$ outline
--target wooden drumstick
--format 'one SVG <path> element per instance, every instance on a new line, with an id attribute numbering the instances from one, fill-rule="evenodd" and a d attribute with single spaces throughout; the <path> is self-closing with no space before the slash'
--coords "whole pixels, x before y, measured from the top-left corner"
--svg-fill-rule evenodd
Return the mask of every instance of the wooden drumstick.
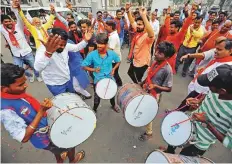
<path id="1" fill-rule="evenodd" d="M 188 118 L 188 119 L 181 121 L 170 126 L 173 127 L 177 125 L 181 124 L 188 121 L 192 119 L 193 118 Z"/>
<path id="2" fill-rule="evenodd" d="M 110 82 L 110 77 L 109 79 L 106 90 L 104 96 L 105 99 L 106 93 L 107 92 Z"/>
<path id="3" fill-rule="evenodd" d="M 62 111 L 71 115 L 82 120 L 84 120 L 82 118 L 76 115 L 72 114 L 65 110 L 64 110 L 53 104 L 53 106 L 61 110 Z"/>
<path id="4" fill-rule="evenodd" d="M 134 114 L 135 114 L 137 110 L 143 99 L 145 95 L 144 94 L 137 106 L 134 112 Z"/>

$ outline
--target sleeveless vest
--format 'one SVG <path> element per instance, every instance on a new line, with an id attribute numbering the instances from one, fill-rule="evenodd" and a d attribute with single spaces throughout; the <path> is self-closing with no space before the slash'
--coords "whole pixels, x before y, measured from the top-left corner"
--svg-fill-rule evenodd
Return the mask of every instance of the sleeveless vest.
<path id="1" fill-rule="evenodd" d="M 23 100 L 24 99 L 7 99 L 1 98 L 1 110 L 4 109 L 9 109 L 15 111 L 19 117 L 21 117 L 25 122 L 28 125 L 32 122 L 35 117 L 37 113 L 28 102 Z M 41 149 L 45 148 L 49 145 L 50 141 L 49 137 L 47 133 L 36 133 L 31 136 L 30 141 L 33 145 L 35 147 L 39 149 Z M 47 118 L 43 117 L 40 122 L 36 130 L 36 131 L 39 129 L 47 126 Z"/>

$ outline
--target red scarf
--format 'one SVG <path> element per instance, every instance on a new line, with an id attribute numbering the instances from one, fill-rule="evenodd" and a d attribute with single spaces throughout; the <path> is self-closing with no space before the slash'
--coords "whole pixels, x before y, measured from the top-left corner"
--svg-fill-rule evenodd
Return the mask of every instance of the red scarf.
<path id="1" fill-rule="evenodd" d="M 193 80 L 191 81 L 193 82 L 197 81 L 196 80 L 199 76 L 200 74 L 201 76 L 202 72 L 212 65 L 217 62 L 222 63 L 228 62 L 232 61 L 232 56 L 227 56 L 227 57 L 215 59 L 211 60 L 206 67 L 203 68 L 198 71 L 197 72 L 197 73 Z"/>
<path id="2" fill-rule="evenodd" d="M 136 34 L 133 38 L 131 44 L 131 46 L 129 52 L 128 59 L 132 59 L 133 55 L 133 53 L 135 45 L 140 38 L 146 33 L 144 32 L 140 33 L 136 33 Z"/>
<path id="3" fill-rule="evenodd" d="M 116 18 L 114 19 L 116 23 L 116 25 L 117 33 L 120 34 L 121 32 L 121 27 L 120 20 Z"/>
<path id="4" fill-rule="evenodd" d="M 15 25 L 13 22 L 11 31 L 8 30 L 7 27 L 3 26 L 8 33 L 9 35 L 9 37 L 11 41 L 12 45 L 18 48 L 19 48 L 19 44 L 17 40 L 14 35 L 15 29 Z"/>
<path id="5" fill-rule="evenodd" d="M 148 85 L 152 84 L 152 77 L 156 75 L 158 71 L 168 63 L 166 60 L 164 61 L 160 64 L 159 64 L 155 61 L 150 68 L 148 72 L 147 78 L 146 80 L 146 84 Z M 155 90 L 156 89 L 152 89 L 151 91 L 150 89 L 150 92 L 152 95 L 153 96 L 156 98 L 157 94 Z"/>
<path id="6" fill-rule="evenodd" d="M 40 103 L 33 97 L 30 95 L 25 93 L 17 95 L 10 94 L 2 92 L 1 93 L 1 98 L 13 100 L 15 99 L 19 99 L 23 98 L 24 99 L 32 106 L 34 110 L 38 113 L 41 107 Z M 46 112 L 44 116 L 45 118 L 46 116 Z"/>
<path id="7" fill-rule="evenodd" d="M 167 59 L 167 61 L 171 67 L 172 69 L 173 74 L 176 74 L 175 66 L 176 64 L 176 60 L 177 54 L 174 54 L 173 56 Z"/>
<path id="8" fill-rule="evenodd" d="M 97 21 L 98 25 L 98 31 L 97 32 L 98 34 L 103 32 L 104 30 L 104 25 L 101 23 L 103 22 Z"/>

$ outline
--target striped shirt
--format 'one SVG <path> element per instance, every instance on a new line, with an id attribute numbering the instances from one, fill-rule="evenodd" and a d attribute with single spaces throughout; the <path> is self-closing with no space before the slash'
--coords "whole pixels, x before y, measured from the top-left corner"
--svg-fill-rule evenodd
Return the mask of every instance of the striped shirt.
<path id="1" fill-rule="evenodd" d="M 225 135 L 225 137 L 223 141 L 223 145 L 229 149 L 232 149 L 232 101 L 230 100 L 222 100 L 218 99 L 218 94 L 213 93 L 209 92 L 199 109 L 194 112 L 195 113 L 200 113 L 205 112 L 212 125 L 220 132 Z M 197 140 L 198 142 L 194 145 L 198 148 L 202 150 L 206 150 L 209 149 L 210 145 L 214 144 L 217 140 L 217 138 L 206 128 L 201 125 L 201 122 L 196 122 Z"/>

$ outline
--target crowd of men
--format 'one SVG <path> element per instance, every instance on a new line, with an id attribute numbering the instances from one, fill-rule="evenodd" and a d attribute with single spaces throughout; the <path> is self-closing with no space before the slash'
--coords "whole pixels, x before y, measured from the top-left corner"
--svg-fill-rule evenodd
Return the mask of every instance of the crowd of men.
<path id="1" fill-rule="evenodd" d="M 103 78 L 113 78 L 120 88 L 123 84 L 123 80 L 120 76 L 119 66 L 121 62 L 129 62 L 128 75 L 134 83 L 139 84 L 147 92 L 156 98 L 159 104 L 162 92 L 171 92 L 173 84 L 173 76 L 178 73 L 180 64 L 183 63 L 182 76 L 191 75 L 193 79 L 188 86 L 188 94 L 184 100 L 180 100 L 181 112 L 193 111 L 193 117 L 197 123 L 197 142 L 183 148 L 180 154 L 191 156 L 203 155 L 218 139 L 227 149 L 232 149 L 232 52 L 232 21 L 227 19 L 227 12 L 208 11 L 208 20 L 201 16 L 198 10 L 198 4 L 193 3 L 190 11 L 187 3 L 182 11 L 172 11 L 171 7 L 166 7 L 158 20 L 157 11 L 148 12 L 146 8 L 140 7 L 132 11 L 130 2 L 117 11 L 115 16 L 110 15 L 107 11 L 98 11 L 95 19 L 92 13 L 88 13 L 88 19 L 78 20 L 75 12 L 69 13 L 65 18 L 57 12 L 54 6 L 50 5 L 50 16 L 45 12 L 43 19 L 36 17 L 30 19 L 25 16 L 18 0 L 13 0 L 11 9 L 15 16 L 1 15 L 2 24 L 0 30 L 6 41 L 13 58 L 13 64 L 7 63 L 1 65 L 1 120 L 12 137 L 20 142 L 26 142 L 30 140 L 34 147 L 51 151 L 56 157 L 57 162 L 64 162 L 63 152 L 67 152 L 70 162 L 77 162 L 84 158 L 85 152 L 81 151 L 75 155 L 75 148 L 67 149 L 58 148 L 51 142 L 47 133 L 33 133 L 47 126 L 46 111 L 53 105 L 49 99 L 45 99 L 41 104 L 34 98 L 26 93 L 27 84 L 25 79 L 29 78 L 30 82 L 34 82 L 34 75 L 39 82 L 44 82 L 49 90 L 54 96 L 66 92 L 77 93 L 84 99 L 88 99 L 92 96 L 86 89 L 90 84 L 94 88 L 94 104 L 93 109 L 96 113 L 100 102 L 100 98 L 95 91 L 96 85 Z M 145 141 L 152 138 L 152 122 L 146 126 L 146 132 L 140 136 L 138 140 Z M 113 97 L 110 102 L 114 111 L 119 114 L 120 110 Z M 33 36 L 36 48 L 35 54 L 31 49 L 29 36 Z M 128 54 L 122 54 L 121 49 L 125 43 L 130 47 Z M 175 153 L 175 147 L 169 145 L 164 151 L 170 153 Z M 23 106 L 29 110 L 28 116 L 21 112 Z M 127 55 L 127 61 L 122 61 L 122 55 Z M 68 8 L 73 9 L 69 3 Z M 200 99 L 195 97 L 202 95 Z"/>

